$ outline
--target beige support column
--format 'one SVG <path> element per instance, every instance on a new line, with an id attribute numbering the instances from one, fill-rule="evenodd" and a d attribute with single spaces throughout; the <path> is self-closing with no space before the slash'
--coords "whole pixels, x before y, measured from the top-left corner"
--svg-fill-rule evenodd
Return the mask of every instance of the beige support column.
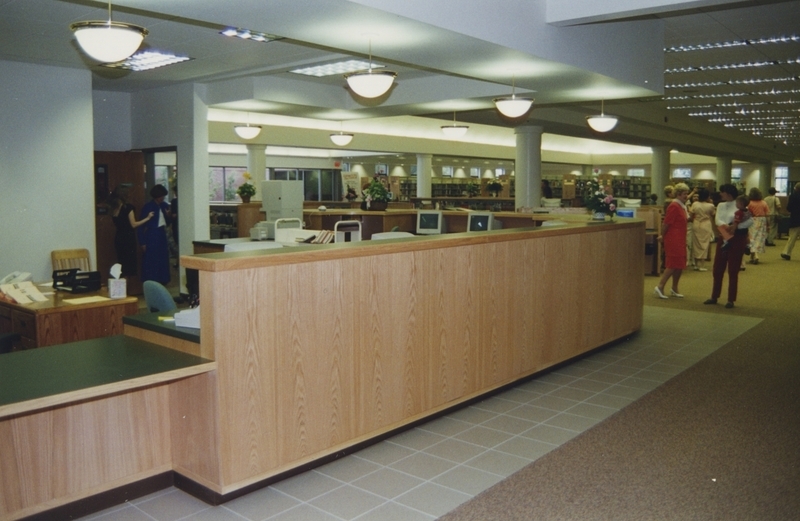
<path id="1" fill-rule="evenodd" d="M 717 188 L 723 184 L 731 184 L 732 159 L 729 157 L 716 157 L 716 172 Z"/>
<path id="2" fill-rule="evenodd" d="M 541 206 L 541 147 L 543 130 L 541 126 L 523 125 L 515 129 L 516 139 L 515 184 L 515 208 Z"/>
<path id="3" fill-rule="evenodd" d="M 431 186 L 432 170 L 432 154 L 417 154 L 417 197 L 431 197 L 432 190 Z"/>
<path id="4" fill-rule="evenodd" d="M 671 148 L 666 146 L 652 147 L 651 182 L 651 193 L 657 194 L 659 203 L 663 204 L 665 198 L 664 191 L 664 187 L 668 185 L 670 181 L 670 152 Z"/>
<path id="5" fill-rule="evenodd" d="M 266 144 L 247 144 L 247 157 L 248 171 L 252 177 L 252 183 L 256 187 L 256 192 L 252 199 L 258 201 L 262 200 L 261 187 L 262 181 L 266 180 L 265 172 L 266 172 Z"/>
<path id="6" fill-rule="evenodd" d="M 768 191 L 769 187 L 774 185 L 774 166 L 772 161 L 765 161 L 762 166 L 759 177 L 758 188 L 762 193 L 764 198 L 768 195 Z"/>

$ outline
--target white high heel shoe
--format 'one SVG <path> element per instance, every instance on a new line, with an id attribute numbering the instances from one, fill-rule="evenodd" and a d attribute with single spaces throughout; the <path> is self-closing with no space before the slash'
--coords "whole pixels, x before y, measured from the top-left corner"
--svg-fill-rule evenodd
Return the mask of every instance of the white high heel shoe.
<path id="1" fill-rule="evenodd" d="M 678 293 L 672 289 L 670 289 L 670 292 L 671 296 L 678 298 L 684 298 L 684 295 L 682 294 Z"/>
<path id="2" fill-rule="evenodd" d="M 668 299 L 668 297 L 662 293 L 658 286 L 656 286 L 654 292 L 655 296 L 658 298 L 664 299 Z"/>

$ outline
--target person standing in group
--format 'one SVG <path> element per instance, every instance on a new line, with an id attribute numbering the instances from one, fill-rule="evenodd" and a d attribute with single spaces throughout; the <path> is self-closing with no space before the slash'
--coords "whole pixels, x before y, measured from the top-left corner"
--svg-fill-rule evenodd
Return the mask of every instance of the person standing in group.
<path id="1" fill-rule="evenodd" d="M 767 217 L 768 229 L 767 238 L 765 242 L 766 246 L 775 246 L 775 240 L 777 239 L 778 227 L 780 221 L 781 207 L 780 199 L 776 196 L 777 191 L 774 187 L 770 187 L 768 191 L 769 195 L 763 199 L 767 205 L 769 212 Z"/>
<path id="2" fill-rule="evenodd" d="M 787 210 L 790 214 L 790 219 L 788 239 L 787 245 L 781 255 L 782 258 L 787 261 L 791 259 L 791 253 L 800 232 L 800 182 L 795 184 L 794 189 L 789 198 L 787 206 Z"/>
<path id="3" fill-rule="evenodd" d="M 674 198 L 667 209 L 662 228 L 662 237 L 665 254 L 665 270 L 658 285 L 654 290 L 656 298 L 668 299 L 664 292 L 667 281 L 672 278 L 671 296 L 679 298 L 683 297 L 678 288 L 679 281 L 687 263 L 687 251 L 686 242 L 688 215 L 686 205 L 689 195 L 689 187 L 683 183 L 679 183 L 674 186 Z"/>
<path id="4" fill-rule="evenodd" d="M 114 243 L 118 263 L 121 264 L 121 276 L 133 276 L 138 273 L 137 264 L 137 255 L 136 250 L 137 246 L 135 229 L 148 222 L 154 216 L 153 212 L 146 213 L 140 221 L 135 220 L 135 207 L 127 202 L 128 188 L 124 186 L 118 186 L 112 193 L 110 203 L 112 214 L 112 220 L 116 228 Z"/>
<path id="5" fill-rule="evenodd" d="M 170 207 L 164 200 L 168 192 L 162 184 L 156 184 L 150 191 L 151 201 L 145 204 L 141 212 L 142 216 L 152 213 L 154 217 L 138 228 L 139 243 L 143 253 L 142 264 L 142 281 L 153 280 L 165 285 L 170 281 L 169 250 L 166 232 Z"/>
<path id="6" fill-rule="evenodd" d="M 723 280 L 726 269 L 729 275 L 727 308 L 733 308 L 737 298 L 738 282 L 739 273 L 748 239 L 748 228 L 754 223 L 749 215 L 740 222 L 734 222 L 737 209 L 735 201 L 739 193 L 733 184 L 723 184 L 719 189 L 721 201 L 717 207 L 715 222 L 718 227 L 726 227 L 731 236 L 727 242 L 727 246 L 723 248 L 723 240 L 721 236 L 717 241 L 713 269 L 713 284 L 711 297 L 703 303 L 711 305 L 716 304 L 721 294 Z"/>
<path id="7" fill-rule="evenodd" d="M 765 252 L 765 244 L 767 236 L 767 220 L 769 211 L 767 203 L 763 199 L 762 193 L 758 188 L 754 187 L 749 191 L 749 200 L 748 209 L 753 219 L 754 223 L 749 230 L 749 236 L 750 264 L 759 264 L 759 259 L 758 254 Z"/>
<path id="8" fill-rule="evenodd" d="M 665 198 L 663 204 L 663 208 L 665 215 L 669 206 L 674 199 L 675 195 L 675 187 L 671 185 L 668 185 L 663 188 Z"/>
<path id="9" fill-rule="evenodd" d="M 699 271 L 708 271 L 703 267 L 708 254 L 709 247 L 714 237 L 712 222 L 715 215 L 715 208 L 713 204 L 709 202 L 710 195 L 707 189 L 701 188 L 698 195 L 698 200 L 691 205 L 690 212 L 693 216 L 692 223 L 693 232 L 692 237 L 693 246 L 692 251 L 694 258 L 694 270 Z"/>

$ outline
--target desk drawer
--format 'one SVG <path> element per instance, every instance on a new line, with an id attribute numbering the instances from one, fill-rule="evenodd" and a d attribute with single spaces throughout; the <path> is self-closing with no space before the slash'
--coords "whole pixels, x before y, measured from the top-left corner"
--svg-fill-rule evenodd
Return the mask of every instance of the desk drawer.
<path id="1" fill-rule="evenodd" d="M 11 317 L 12 327 L 12 331 L 20 334 L 22 338 L 22 344 L 26 346 L 26 347 L 35 346 L 36 340 L 36 324 L 34 314 L 12 310 Z"/>

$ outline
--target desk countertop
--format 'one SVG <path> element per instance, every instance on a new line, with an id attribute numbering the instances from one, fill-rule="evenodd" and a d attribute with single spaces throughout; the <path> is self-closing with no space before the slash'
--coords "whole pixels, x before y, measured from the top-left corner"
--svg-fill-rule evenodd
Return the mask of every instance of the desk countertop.
<path id="1" fill-rule="evenodd" d="M 209 371 L 216 368 L 215 362 L 122 335 L 108 337 L 9 353 L 0 356 L 0 418 L 61 404 L 147 386 Z"/>
<path id="2" fill-rule="evenodd" d="M 169 317 L 181 310 L 176 310 L 168 313 L 148 313 L 144 314 L 130 315 L 123 317 L 123 323 L 129 325 L 169 336 L 200 344 L 200 329 L 181 327 L 176 326 L 174 320 L 170 321 L 161 320 L 162 317 Z"/>

